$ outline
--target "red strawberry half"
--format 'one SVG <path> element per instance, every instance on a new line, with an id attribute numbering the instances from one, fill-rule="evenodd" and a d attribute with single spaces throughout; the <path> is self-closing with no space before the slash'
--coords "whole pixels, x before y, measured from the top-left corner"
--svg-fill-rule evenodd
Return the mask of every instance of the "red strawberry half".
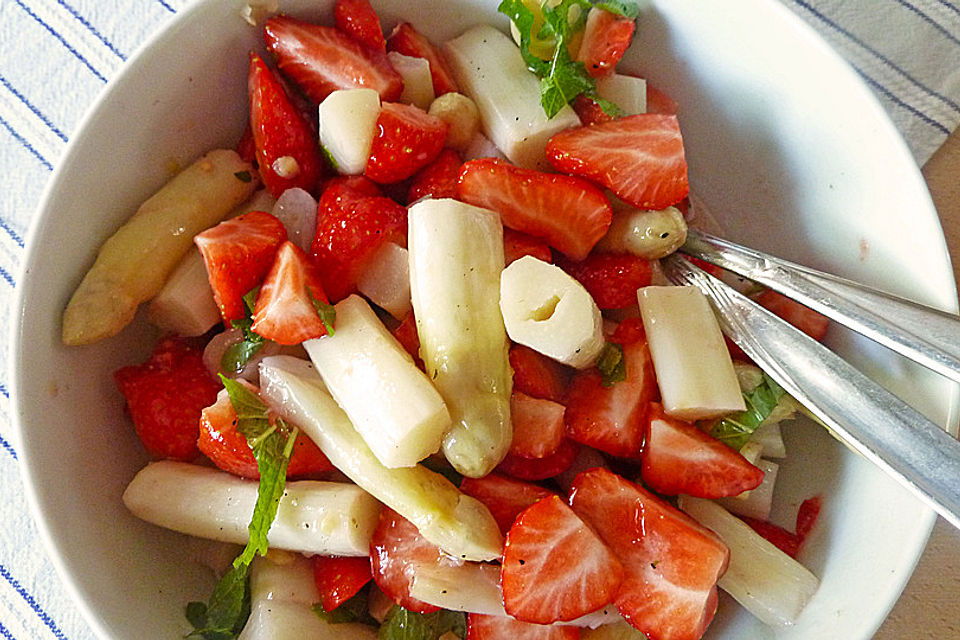
<path id="1" fill-rule="evenodd" d="M 377 133 L 374 138 L 364 174 L 376 183 L 387 184 L 395 183 L 410 177 L 433 161 L 443 149 L 448 127 L 447 123 L 412 105 L 384 102 L 377 120 Z"/>
<path id="2" fill-rule="evenodd" d="M 509 452 L 514 455 L 530 458 L 542 458 L 555 453 L 565 438 L 564 421 L 565 406 L 550 400 L 531 397 L 515 389 L 511 396 L 511 419 L 513 426 L 513 436 Z"/>
<path id="3" fill-rule="evenodd" d="M 611 74 L 631 43 L 636 25 L 635 20 L 595 7 L 589 11 L 582 42 L 576 59 L 583 62 L 588 74 L 594 77 L 598 77 Z"/>
<path id="4" fill-rule="evenodd" d="M 288 240 L 278 250 L 273 265 L 262 286 L 256 301 L 252 330 L 265 338 L 284 345 L 295 345 L 307 340 L 327 335 L 328 331 L 315 304 L 327 305 L 328 301 L 322 287 L 319 275 L 307 256 L 300 248 Z"/>
<path id="5" fill-rule="evenodd" d="M 568 377 L 567 369 L 563 365 L 524 345 L 512 344 L 509 351 L 509 361 L 513 371 L 513 381 L 514 389 L 535 398 L 541 398 L 560 403 L 564 402 Z"/>
<path id="6" fill-rule="evenodd" d="M 539 458 L 530 458 L 509 453 L 505 457 L 496 468 L 498 472 L 517 479 L 528 481 L 539 481 L 555 477 L 570 468 L 580 451 L 579 445 L 569 439 L 564 439 L 553 453 Z"/>
<path id="7" fill-rule="evenodd" d="M 738 495 L 743 492 L 756 488 L 763 480 L 764 472 L 749 462 L 740 453 L 700 430 L 693 424 L 669 417 L 658 403 L 651 403 L 648 411 L 646 444 L 642 453 L 642 476 L 644 483 L 657 492 L 668 495 L 682 494 L 711 499 Z"/>
<path id="8" fill-rule="evenodd" d="M 687 195 L 689 188 L 683 142 L 676 117 L 652 114 L 638 114 L 603 123 L 561 131 L 549 140 L 546 147 L 547 156 L 551 164 L 560 171 L 588 178 L 612 190 L 617 196 L 638 208 L 647 209 L 661 209 L 677 203 Z"/>
<path id="9" fill-rule="evenodd" d="M 316 136 L 313 129 L 287 95 L 280 81 L 259 56 L 251 52 L 248 80 L 250 122 L 258 169 L 265 185 L 274 197 L 278 197 L 288 188 L 300 188 L 314 193 L 322 174 L 322 162 Z"/>
<path id="10" fill-rule="evenodd" d="M 806 539 L 812 530 L 818 518 L 821 507 L 821 497 L 814 497 L 803 501 L 798 510 L 796 524 L 794 533 L 767 521 L 746 517 L 740 518 L 758 533 L 785 553 L 791 557 L 796 558 Z"/>
<path id="11" fill-rule="evenodd" d="M 756 302 L 816 340 L 821 341 L 825 338 L 829 325 L 829 318 L 773 290 L 766 290 L 753 298 Z"/>
<path id="12" fill-rule="evenodd" d="M 635 317 L 622 322 L 611 338 L 611 342 L 621 345 L 626 378 L 605 386 L 603 376 L 596 367 L 576 372 L 568 391 L 565 418 L 567 435 L 574 440 L 616 456 L 631 457 L 639 455 L 643 444 L 645 423 L 644 418 L 649 404 L 658 394 L 651 356 L 641 322 Z"/>
<path id="13" fill-rule="evenodd" d="M 637 304 L 637 289 L 651 284 L 652 270 L 648 260 L 629 254 L 602 253 L 594 252 L 582 261 L 558 260 L 557 264 L 586 288 L 600 309 L 619 309 Z"/>
<path id="14" fill-rule="evenodd" d="M 580 636 L 580 628 L 573 626 L 549 625 L 532 624 L 524 622 L 505 616 L 484 615 L 471 613 L 467 618 L 467 640 L 578 640 Z"/>
<path id="15" fill-rule="evenodd" d="M 622 562 L 626 574 L 614 600 L 618 610 L 629 623 L 653 640 L 699 640 L 712 619 L 718 603 L 716 583 L 727 567 L 730 552 L 716 535 L 683 513 L 639 486 L 603 469 L 592 469 L 579 475 L 571 488 L 570 502 L 575 512 L 594 528 L 604 542 Z"/>
<path id="16" fill-rule="evenodd" d="M 336 557 L 314 556 L 313 561 L 314 579 L 320 598 L 320 603 L 325 611 L 330 612 L 355 595 L 372 578 L 370 558 L 364 557 Z"/>
<path id="17" fill-rule="evenodd" d="M 623 578 L 623 566 L 590 527 L 585 524 L 559 496 L 553 495 L 540 500 L 522 512 L 506 535 L 501 571 L 501 581 L 505 610 L 520 621 L 542 624 L 571 620 L 599 609 L 612 601 Z"/>
<path id="18" fill-rule="evenodd" d="M 537 485 L 494 473 L 480 478 L 464 478 L 459 488 L 462 492 L 477 499 L 487 506 L 500 528 L 502 533 L 506 534 L 520 513 L 540 499 L 554 494 L 549 490 Z"/>
<path id="19" fill-rule="evenodd" d="M 136 432 L 148 453 L 155 458 L 164 458 L 190 461 L 198 456 L 197 442 L 201 412 L 205 407 L 214 403 L 221 385 L 210 375 L 203 362 L 202 351 L 181 338 L 167 337 L 159 341 L 149 359 L 141 365 L 123 367 L 114 373 L 115 383 L 125 398 Z"/>
<path id="20" fill-rule="evenodd" d="M 459 91 L 458 86 L 450 69 L 441 51 L 434 46 L 426 37 L 421 34 L 410 24 L 405 21 L 396 26 L 388 38 L 387 45 L 389 50 L 413 57 L 425 58 L 429 63 L 435 97 L 445 93 Z"/>
<path id="21" fill-rule="evenodd" d="M 444 148 L 435 159 L 415 174 L 408 190 L 407 199 L 408 204 L 425 197 L 442 198 L 455 198 L 460 168 L 462 162 L 458 153 L 451 148 Z"/>
<path id="22" fill-rule="evenodd" d="M 334 18 L 336 26 L 355 40 L 372 49 L 386 51 L 386 41 L 380 24 L 379 17 L 368 0 L 336 0 L 334 7 Z"/>
<path id="23" fill-rule="evenodd" d="M 259 285 L 272 267 L 277 250 L 287 238 L 285 226 L 273 215 L 260 211 L 255 211 L 223 222 L 197 235 L 193 240 L 203 256 L 214 297 L 225 323 L 245 316 L 243 298 L 250 290 Z"/>
<path id="24" fill-rule="evenodd" d="M 607 198 L 601 190 L 582 179 L 520 168 L 497 159 L 483 158 L 466 162 L 461 169 L 458 188 L 458 198 L 467 203 L 493 210 L 500 214 L 503 224 L 507 227 L 545 239 L 551 246 L 575 260 L 582 260 L 606 232 L 612 219 L 612 210 Z"/>
<path id="25" fill-rule="evenodd" d="M 382 100 L 391 101 L 399 99 L 403 89 L 402 79 L 389 63 L 384 52 L 368 48 L 336 28 L 312 24 L 279 14 L 267 20 L 264 31 L 267 47 L 277 58 L 277 65 L 281 72 L 296 83 L 313 102 L 318 103 L 335 90 L 361 87 L 372 88 L 378 92 Z"/>
<path id="26" fill-rule="evenodd" d="M 526 255 L 530 255 L 544 262 L 553 263 L 553 256 L 549 245 L 539 238 L 505 227 L 503 233 L 505 265 L 508 265 L 517 259 Z"/>

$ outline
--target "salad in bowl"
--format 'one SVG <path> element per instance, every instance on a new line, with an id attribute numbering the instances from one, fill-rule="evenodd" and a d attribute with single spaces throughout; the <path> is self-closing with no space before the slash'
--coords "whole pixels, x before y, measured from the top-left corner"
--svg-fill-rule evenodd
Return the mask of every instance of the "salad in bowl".
<path id="1" fill-rule="evenodd" d="M 802 228 L 831 190 L 795 200 L 793 221 L 761 222 L 762 207 L 794 183 L 737 193 L 737 186 L 782 178 L 776 172 L 809 151 L 776 129 L 767 135 L 784 149 L 756 144 L 734 169 L 723 151 L 744 144 L 745 120 L 703 79 L 690 6 L 586 1 L 439 4 L 428 21 L 389 2 L 339 0 L 323 6 L 200 5 L 178 22 L 223 69 L 188 71 L 201 93 L 183 97 L 178 79 L 165 88 L 166 112 L 183 99 L 203 104 L 168 120 L 179 137 L 165 150 L 181 164 L 170 176 L 154 170 L 88 230 L 87 269 L 61 295 L 54 337 L 64 370 L 91 373 L 48 381 L 48 401 L 90 413 L 105 443 L 77 452 L 81 485 L 110 485 L 104 495 L 121 526 L 89 517 L 71 536 L 128 558 L 95 579 L 153 599 L 150 637 L 261 638 L 325 635 L 500 638 L 519 633 L 538 637 L 625 636 L 671 639 L 872 632 L 858 616 L 882 617 L 906 575 L 877 583 L 874 572 L 911 564 L 909 554 L 849 573 L 851 560 L 890 544 L 862 531 L 879 510 L 916 521 L 892 537 L 915 550 L 929 530 L 930 516 L 797 414 L 804 410 L 723 338 L 707 302 L 694 288 L 661 286 L 655 262 L 682 245 L 687 224 L 718 224 L 734 236 L 753 225 L 784 233 Z M 826 320 L 777 294 L 744 285 L 757 301 L 820 340 L 828 336 Z M 130 636 L 118 600 L 97 599 L 91 618 L 105 638 Z M 872 366 L 891 366 L 888 359 L 830 328 L 830 340 Z M 851 253 L 841 232 L 812 253 L 842 267 Z M 862 243 L 883 257 L 889 248 L 857 228 L 857 268 L 872 269 Z M 849 583 L 875 588 L 884 602 L 857 611 Z M 232 21 L 231 35 L 199 42 L 213 16 Z M 34 499 L 46 515 L 66 498 L 37 484 Z M 154 126 L 123 134 L 119 155 L 143 153 L 135 146 Z M 87 136 L 116 136 L 94 112 Z M 189 35 L 171 29 L 159 39 L 161 53 Z M 850 168 L 835 159 L 801 175 Z M 95 555 L 64 561 L 74 575 Z M 784 127 L 798 116 L 789 107 L 775 112 Z M 54 516 L 46 524 L 53 539 L 64 535 Z M 124 107 L 110 93 L 100 110 Z M 821 240 L 816 229 L 791 239 Z M 86 599 L 92 582 L 73 586 Z M 90 461 L 113 460 L 109 473 Z"/>

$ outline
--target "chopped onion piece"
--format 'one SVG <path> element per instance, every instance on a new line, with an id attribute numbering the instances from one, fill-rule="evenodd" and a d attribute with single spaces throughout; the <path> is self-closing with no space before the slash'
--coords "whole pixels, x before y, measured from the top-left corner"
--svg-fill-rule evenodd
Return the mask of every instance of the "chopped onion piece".
<path id="1" fill-rule="evenodd" d="M 317 218 L 317 201 L 305 190 L 298 188 L 286 189 L 277 200 L 272 210 L 272 214 L 284 224 L 288 235 L 288 239 L 306 252 L 310 252 L 311 246 L 315 233 Z"/>

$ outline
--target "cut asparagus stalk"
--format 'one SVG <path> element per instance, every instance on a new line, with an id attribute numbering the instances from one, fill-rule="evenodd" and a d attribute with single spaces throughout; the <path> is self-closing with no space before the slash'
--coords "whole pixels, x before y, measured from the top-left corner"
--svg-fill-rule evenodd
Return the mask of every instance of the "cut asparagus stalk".
<path id="1" fill-rule="evenodd" d="M 674 252 L 685 242 L 687 235 L 687 225 L 682 213 L 676 207 L 670 207 L 660 210 L 641 210 L 617 200 L 612 222 L 605 236 L 598 243 L 596 247 L 604 251 L 629 253 L 650 260 L 660 259 Z"/>
<path id="2" fill-rule="evenodd" d="M 394 243 L 386 242 L 375 254 L 357 282 L 358 290 L 374 303 L 381 307 L 397 319 L 402 320 L 411 310 L 409 263 L 408 250 Z"/>
<path id="3" fill-rule="evenodd" d="M 353 425 L 382 464 L 388 467 L 410 467 L 438 450 L 451 422 L 451 416 L 440 394 L 402 346 L 389 332 L 366 302 L 354 294 L 336 304 L 335 332 L 331 335 L 306 341 L 304 345 L 330 393 L 347 414 Z"/>
<path id="4" fill-rule="evenodd" d="M 219 470 L 175 461 L 162 461 L 149 464 L 136 475 L 123 494 L 123 502 L 134 515 L 151 523 L 186 534 L 227 542 L 243 544 L 248 541 L 248 524 L 257 499 L 258 482 L 237 477 Z M 311 481 L 288 482 L 268 537 L 271 547 L 314 554 L 364 556 L 368 554 L 370 538 L 378 520 L 379 506 L 376 500 L 363 490 L 351 484 Z"/>
<path id="5" fill-rule="evenodd" d="M 508 359 L 508 342 L 499 307 L 499 280 L 504 264 L 502 226 L 497 213 L 450 199 L 427 199 L 410 207 L 408 215 L 408 239 L 412 302 L 426 371 L 447 403 L 453 423 L 443 442 L 444 455 L 459 473 L 472 477 L 481 477 L 490 472 L 506 454 L 511 441 L 510 400 L 512 377 Z"/>
<path id="6" fill-rule="evenodd" d="M 761 621 L 771 626 L 778 627 L 794 624 L 806 604 L 817 590 L 819 581 L 810 571 L 784 553 L 718 504 L 707 500 L 681 496 L 679 503 L 681 509 L 703 525 L 714 531 L 730 549 L 731 554 L 729 567 L 717 584 Z"/>
<path id="7" fill-rule="evenodd" d="M 63 315 L 62 340 L 67 345 L 89 344 L 118 333 L 132 320 L 139 305 L 159 293 L 170 274 L 193 245 L 193 236 L 220 221 L 236 206 L 248 198 L 257 186 L 253 167 L 232 150 L 213 150 L 180 173 L 140 206 L 136 213 L 102 245 L 93 265 L 72 296 Z"/>
<path id="8" fill-rule="evenodd" d="M 599 309 L 584 287 L 560 268 L 530 256 L 523 256 L 509 265 L 502 273 L 500 289 L 501 293 L 500 306 L 508 335 L 513 341 L 531 348 L 560 362 L 576 368 L 586 368 L 594 363 L 604 347 L 603 322 Z"/>
<path id="9" fill-rule="evenodd" d="M 527 68 L 518 49 L 509 36 L 490 26 L 476 26 L 444 45 L 444 52 L 459 85 L 464 93 L 474 100 L 480 112 L 484 132 L 514 164 L 526 168 L 549 169 L 544 151 L 547 140 L 556 132 L 581 124 L 571 107 L 566 106 L 552 118 L 548 119 L 540 103 L 540 82 Z"/>
<path id="10" fill-rule="evenodd" d="M 207 332 L 221 320 L 220 312 L 214 300 L 203 258 L 198 250 L 193 249 L 186 254 L 170 276 L 159 294 L 148 305 L 148 320 L 162 330 L 172 332 L 182 336 L 199 336 Z"/>
<path id="11" fill-rule="evenodd" d="M 301 640 L 305 638 L 320 640 L 336 640 L 346 637 L 358 640 L 375 640 L 378 632 L 372 627 L 358 623 L 330 623 L 320 618 L 313 610 L 313 605 L 320 600 L 313 576 L 312 561 L 305 557 L 271 552 L 265 557 L 256 558 L 251 567 L 250 581 L 251 601 L 251 613 L 238 640 Z"/>
<path id="12" fill-rule="evenodd" d="M 754 489 L 737 496 L 721 499 L 716 501 L 732 513 L 761 520 L 767 520 L 771 514 L 773 496 L 779 465 L 766 459 L 760 458 L 753 463 L 765 473 L 762 483 Z"/>
<path id="13" fill-rule="evenodd" d="M 646 81 L 642 78 L 614 73 L 597 79 L 597 96 L 615 103 L 619 108 L 624 116 L 646 113 Z"/>
<path id="14" fill-rule="evenodd" d="M 375 90 L 367 88 L 335 90 L 319 105 L 319 131 L 320 143 L 332 159 L 338 172 L 347 175 L 359 175 L 364 171 L 376 131 L 376 124 L 380 109 L 380 96 Z"/>
<path id="15" fill-rule="evenodd" d="M 395 51 L 387 52 L 387 57 L 393 67 L 401 76 L 403 80 L 403 91 L 400 97 L 400 102 L 414 105 L 427 111 L 435 97 L 429 61 L 424 58 L 408 56 Z"/>
<path id="16" fill-rule="evenodd" d="M 690 421 L 717 417 L 745 409 L 744 401 L 730 355 L 715 317 L 705 296 L 696 287 L 650 286 L 638 291 L 638 300 L 665 411 L 668 415 Z"/>
<path id="17" fill-rule="evenodd" d="M 605 624 L 594 629 L 585 629 L 581 631 L 580 640 L 647 640 L 647 637 L 637 629 L 621 618 L 608 624 Z"/>
<path id="18" fill-rule="evenodd" d="M 763 422 L 750 437 L 750 442 L 755 442 L 759 444 L 763 447 L 761 455 L 770 458 L 782 458 L 786 457 L 786 449 L 779 422 Z"/>
<path id="19" fill-rule="evenodd" d="M 322 380 L 305 361 L 287 356 L 264 358 L 261 364 L 261 395 L 281 416 L 300 427 L 325 453 L 333 465 L 361 487 L 414 524 L 425 538 L 456 558 L 483 561 L 499 558 L 502 550 L 503 538 L 495 521 L 486 506 L 473 498 L 463 494 L 444 477 L 421 466 L 391 469 L 383 466 L 354 428 L 347 416 L 324 388 Z"/>

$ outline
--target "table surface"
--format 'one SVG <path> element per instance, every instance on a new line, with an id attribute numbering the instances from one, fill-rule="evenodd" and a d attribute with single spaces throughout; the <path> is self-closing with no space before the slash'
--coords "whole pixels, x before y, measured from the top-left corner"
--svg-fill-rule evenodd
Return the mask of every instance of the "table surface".
<path id="1" fill-rule="evenodd" d="M 888 618 L 875 636 L 876 640 L 899 640 L 905 638 L 916 640 L 945 640 L 960 638 L 960 531 L 953 528 L 942 519 L 938 519 L 929 543 L 905 591 Z M 927 163 L 923 171 L 941 219 L 947 243 L 953 262 L 955 278 L 960 282 L 960 130 L 959 128 Z"/>

